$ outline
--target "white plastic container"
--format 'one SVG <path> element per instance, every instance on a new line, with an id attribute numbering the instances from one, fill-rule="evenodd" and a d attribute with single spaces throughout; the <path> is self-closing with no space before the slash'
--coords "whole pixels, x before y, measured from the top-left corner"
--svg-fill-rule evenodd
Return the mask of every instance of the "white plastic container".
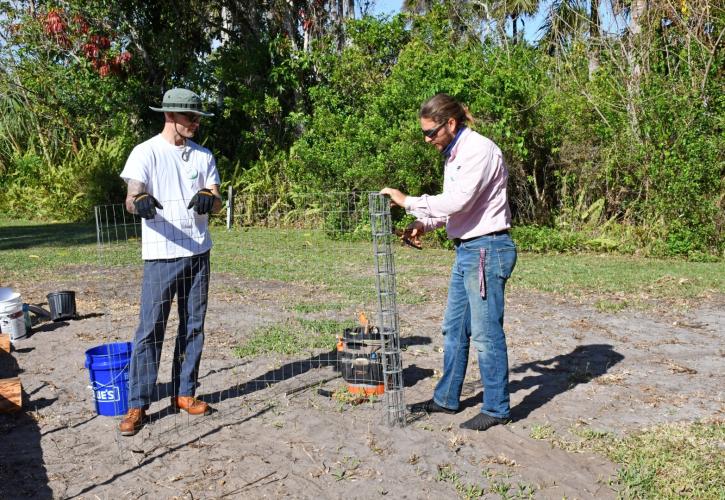
<path id="1" fill-rule="evenodd" d="M 22 300 L 20 294 L 9 288 L 0 288 L 0 332 L 8 334 L 12 343 L 26 336 L 26 331 Z"/>

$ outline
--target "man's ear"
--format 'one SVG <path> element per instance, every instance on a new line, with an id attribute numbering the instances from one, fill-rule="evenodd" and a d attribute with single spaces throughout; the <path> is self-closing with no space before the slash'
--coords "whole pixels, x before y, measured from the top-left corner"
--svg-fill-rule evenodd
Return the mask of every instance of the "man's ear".
<path id="1" fill-rule="evenodd" d="M 457 120 L 453 117 L 450 117 L 447 122 L 448 128 L 451 132 L 453 134 L 454 134 L 458 131 L 457 128 L 458 124 Z"/>

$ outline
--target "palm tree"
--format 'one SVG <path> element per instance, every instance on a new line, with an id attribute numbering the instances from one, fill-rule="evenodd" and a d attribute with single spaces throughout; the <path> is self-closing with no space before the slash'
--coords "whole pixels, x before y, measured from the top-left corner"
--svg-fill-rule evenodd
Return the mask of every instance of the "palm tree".
<path id="1" fill-rule="evenodd" d="M 588 34 L 589 50 L 588 54 L 589 60 L 589 79 L 597 71 L 600 65 L 600 50 L 601 36 L 599 10 L 599 0 L 554 0 L 546 20 L 540 30 L 544 34 L 539 42 L 546 45 L 549 53 L 553 55 L 570 44 L 573 39 L 584 36 Z"/>
<path id="2" fill-rule="evenodd" d="M 580 0 L 554 0 L 549 9 L 549 13 L 539 31 L 542 35 L 538 43 L 547 47 L 547 51 L 551 55 L 557 54 L 570 45 L 571 41 L 580 36 L 584 35 L 588 27 L 588 16 L 587 9 Z M 590 3 L 594 4 L 597 2 L 593 1 Z"/>
<path id="3" fill-rule="evenodd" d="M 402 4 L 401 11 L 418 14 L 425 14 L 429 12 L 437 1 L 435 0 L 404 0 Z"/>
<path id="4" fill-rule="evenodd" d="M 539 0 L 494 0 L 491 4 L 487 5 L 487 9 L 493 19 L 499 22 L 501 27 L 505 26 L 506 19 L 510 19 L 512 23 L 512 35 L 513 43 L 517 43 L 523 36 L 523 30 L 519 31 L 519 21 L 523 24 L 522 16 L 532 16 L 538 11 L 539 5 Z"/>
<path id="5" fill-rule="evenodd" d="M 523 29 L 523 20 L 521 18 L 524 16 L 533 16 L 538 10 L 539 5 L 538 0 L 505 0 L 504 5 L 505 10 L 512 23 L 512 33 L 513 43 L 517 43 L 523 36 L 523 30 L 522 28 L 521 35 L 518 34 L 518 21 L 521 19 Z"/>

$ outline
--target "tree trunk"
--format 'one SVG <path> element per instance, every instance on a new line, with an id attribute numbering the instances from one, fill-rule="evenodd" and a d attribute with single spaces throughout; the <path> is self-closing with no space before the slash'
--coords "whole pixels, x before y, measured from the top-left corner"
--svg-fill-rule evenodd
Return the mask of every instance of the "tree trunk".
<path id="1" fill-rule="evenodd" d="M 337 41 L 337 47 L 338 53 L 342 51 L 345 45 L 344 26 L 345 19 L 344 10 L 344 6 L 347 0 L 334 0 L 332 8 L 333 17 L 332 28 L 335 37 Z"/>
<path id="2" fill-rule="evenodd" d="M 648 0 L 632 0 L 630 10 L 630 23 L 629 30 L 632 35 L 638 35 L 641 31 L 641 19 L 644 15 L 648 4 Z"/>
<path id="3" fill-rule="evenodd" d="M 600 54 L 599 45 L 601 41 L 600 38 L 600 21 L 598 12 L 599 0 L 590 0 L 589 32 L 590 40 L 588 72 L 589 78 L 591 80 L 594 74 L 600 67 Z"/>
<path id="4" fill-rule="evenodd" d="M 642 32 L 642 27 L 641 20 L 645 16 L 648 5 L 648 0 L 632 0 L 630 11 L 630 16 L 629 37 L 625 44 L 626 56 L 630 70 L 630 76 L 627 82 L 627 96 L 628 100 L 627 107 L 632 133 L 639 138 L 639 124 L 637 104 L 640 93 L 641 67 L 639 50 L 642 44 L 637 41 Z"/>
<path id="5" fill-rule="evenodd" d="M 221 23 L 222 27 L 220 35 L 220 46 L 224 47 L 228 43 L 230 38 L 229 34 L 233 28 L 231 12 L 227 6 L 222 6 L 221 11 Z"/>

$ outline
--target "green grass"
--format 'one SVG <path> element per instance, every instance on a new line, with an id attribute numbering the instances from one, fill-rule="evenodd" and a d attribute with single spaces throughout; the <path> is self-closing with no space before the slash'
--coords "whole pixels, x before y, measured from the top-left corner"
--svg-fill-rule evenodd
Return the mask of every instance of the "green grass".
<path id="1" fill-rule="evenodd" d="M 534 439 L 541 440 L 545 440 L 549 439 L 554 436 L 555 433 L 551 425 L 547 423 L 548 424 L 536 424 L 531 427 L 530 433 L 530 437 Z"/>
<path id="2" fill-rule="evenodd" d="M 725 424 L 721 422 L 710 423 L 694 422 L 661 425 L 622 437 L 584 427 L 573 428 L 573 433 L 581 439 L 577 441 L 570 441 L 551 434 L 547 438 L 555 445 L 569 451 L 589 451 L 601 454 L 620 465 L 616 487 L 623 498 L 675 499 L 680 498 L 705 499 L 725 499 Z"/>
<path id="3" fill-rule="evenodd" d="M 329 292 L 346 298 L 353 302 L 365 301 L 375 294 L 375 278 L 373 268 L 373 255 L 370 243 L 362 241 L 330 240 L 320 231 L 290 230 L 276 229 L 270 230 L 257 228 L 231 231 L 221 230 L 214 231 L 213 269 L 218 272 L 228 272 L 238 274 L 250 279 L 271 280 L 304 284 L 318 287 L 321 292 Z"/>
<path id="4" fill-rule="evenodd" d="M 600 311 L 615 312 L 642 302 L 664 299 L 687 300 L 725 293 L 725 266 L 721 263 L 705 263 L 604 254 L 549 254 L 521 253 L 509 285 L 512 290 L 523 288 L 591 300 Z M 338 297 L 330 302 L 341 306 L 362 303 L 375 296 L 372 247 L 368 241 L 330 240 L 320 231 L 268 229 L 241 229 L 227 231 L 222 227 L 212 227 L 214 246 L 212 257 L 213 272 L 229 272 L 249 279 L 301 283 Z M 4 219 L 0 221 L 0 271 L 4 281 L 42 280 L 50 275 L 60 278 L 77 275 L 79 271 L 115 266 L 140 266 L 139 240 L 108 244 L 98 248 L 94 226 L 73 224 L 42 224 Z M 421 303 L 426 297 L 420 293 L 435 275 L 439 286 L 445 286 L 453 259 L 452 252 L 440 249 L 416 250 L 395 246 L 398 302 L 412 304 Z M 299 312 L 315 310 L 314 300 L 298 304 Z"/>
<path id="5" fill-rule="evenodd" d="M 5 281 L 43 280 L 50 275 L 59 278 L 77 275 L 78 269 L 86 267 L 99 268 L 102 262 L 106 265 L 126 265 L 140 263 L 140 252 L 138 244 L 116 243 L 108 245 L 101 250 L 98 245 L 95 225 L 66 223 L 48 224 L 2 218 L 0 222 L 0 271 Z"/>
<path id="6" fill-rule="evenodd" d="M 541 291 L 570 295 L 588 294 L 609 296 L 621 294 L 635 299 L 660 298 L 695 298 L 707 293 L 725 293 L 725 265 L 721 263 L 703 263 L 672 259 L 658 259 L 602 254 L 545 255 L 525 253 L 520 256 L 510 283 L 514 286 L 520 286 Z"/>
<path id="7" fill-rule="evenodd" d="M 287 355 L 292 355 L 312 351 L 316 349 L 334 349 L 336 345 L 336 336 L 342 334 L 345 328 L 355 327 L 354 321 L 318 320 L 298 319 L 261 328 L 254 331 L 250 339 L 240 346 L 233 348 L 234 354 L 241 358 L 254 357 L 263 354 L 269 354 L 273 353 Z"/>
<path id="8" fill-rule="evenodd" d="M 524 483 L 519 483 L 515 486 L 504 479 L 495 479 L 496 472 L 487 470 L 483 471 L 488 480 L 488 488 L 477 484 L 464 482 L 462 475 L 455 471 L 450 464 L 444 464 L 437 467 L 438 472 L 436 478 L 437 481 L 451 484 L 454 488 L 458 497 L 463 500 L 468 500 L 477 499 L 483 497 L 488 493 L 495 494 L 502 499 L 519 500 L 534 498 L 536 489 L 532 486 Z"/>
<path id="9" fill-rule="evenodd" d="M 306 314 L 310 313 L 314 313 L 328 311 L 339 311 L 344 308 L 344 304 L 337 302 L 302 302 L 294 305 L 291 309 L 295 312 Z"/>

